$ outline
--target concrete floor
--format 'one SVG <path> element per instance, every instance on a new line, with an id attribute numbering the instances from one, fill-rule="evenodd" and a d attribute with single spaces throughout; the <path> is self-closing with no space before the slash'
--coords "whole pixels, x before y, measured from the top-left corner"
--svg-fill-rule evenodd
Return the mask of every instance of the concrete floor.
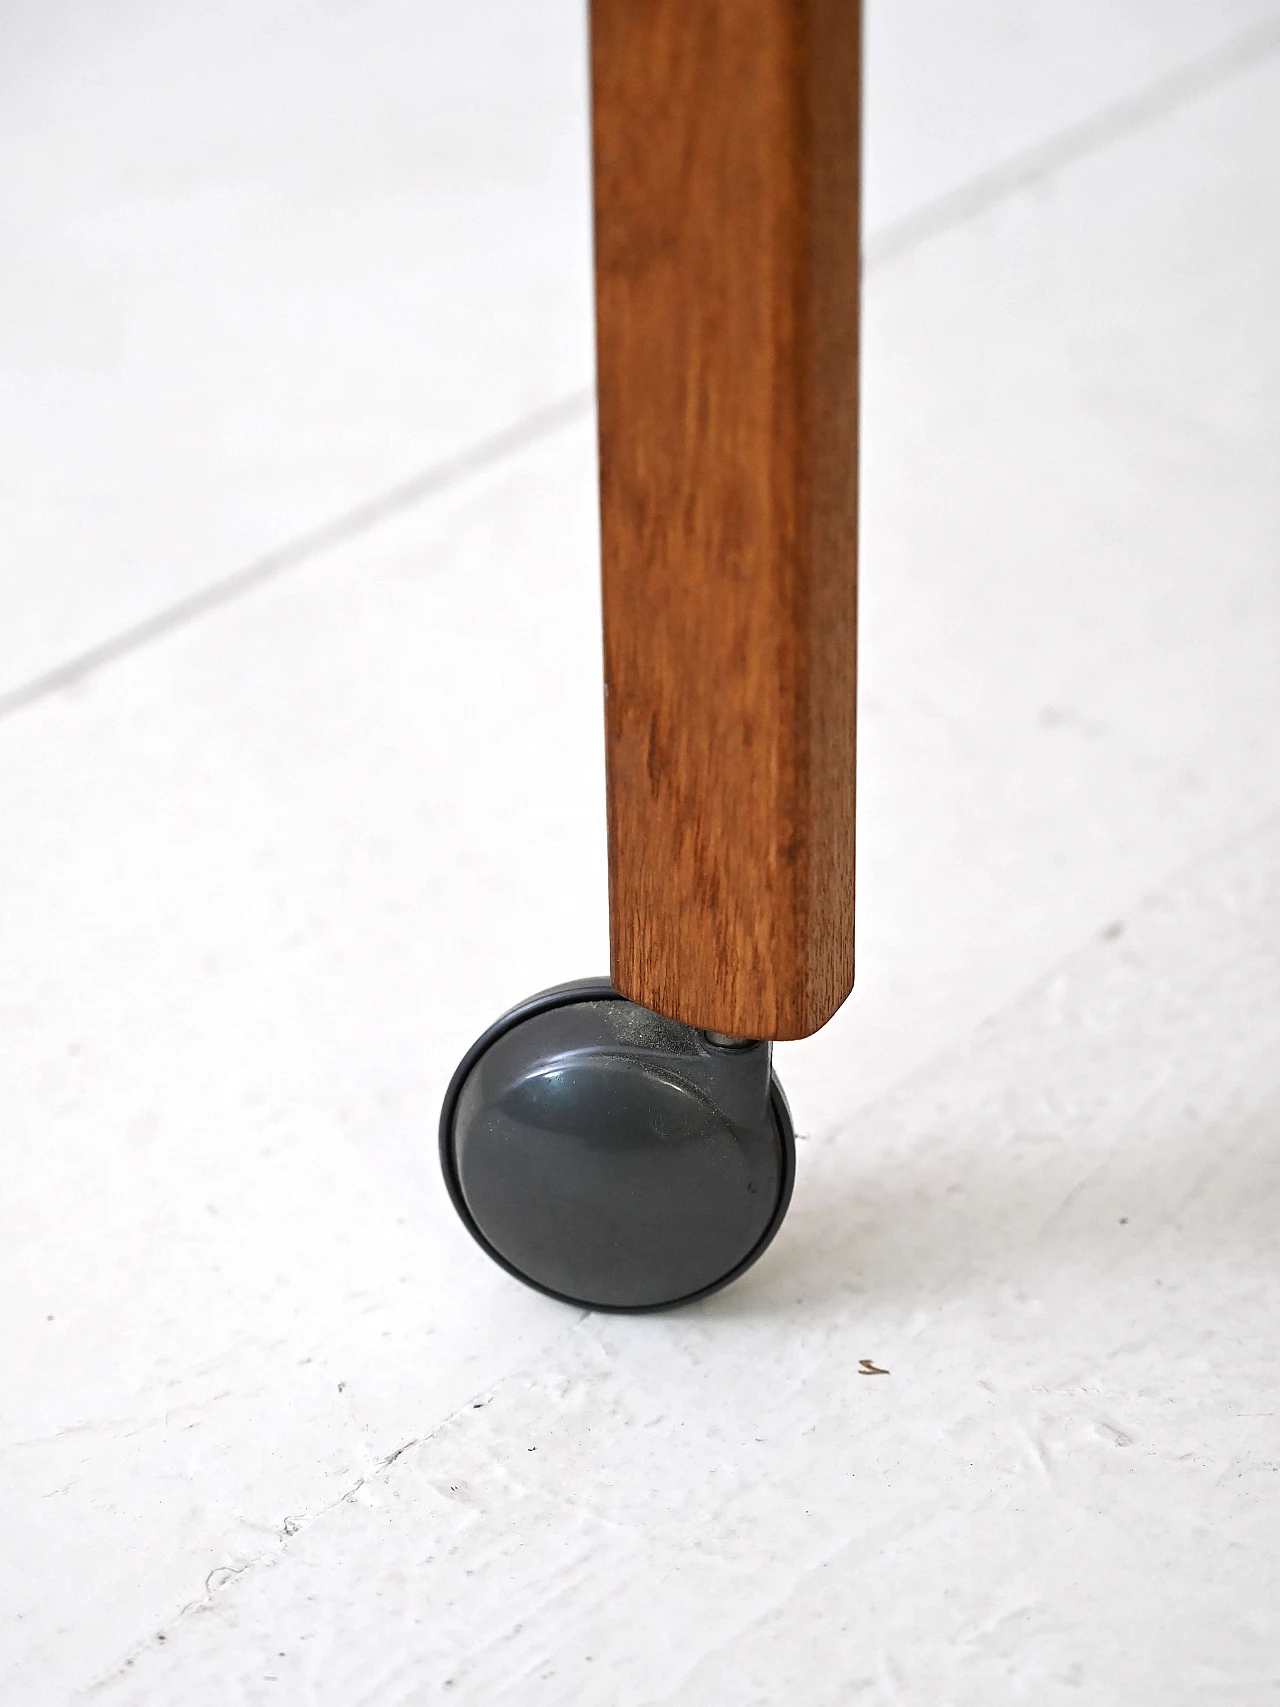
<path id="1" fill-rule="evenodd" d="M 17 1704 L 519 1703 L 521 1707 L 844 1707 L 849 1702 L 1255 1704 L 1280 1698 L 1280 806 L 1280 7 L 1257 0 L 870 0 L 859 990 L 822 1035 L 777 1051 L 802 1138 L 794 1209 L 768 1257 L 735 1289 L 669 1318 L 594 1318 L 528 1293 L 487 1264 L 455 1221 L 435 1174 L 433 1120 L 453 1062 L 495 1013 L 531 989 L 605 965 L 583 17 L 568 3 L 291 0 L 155 7 L 53 0 L 0 21 L 0 588 L 0 1111 L 7 1164 L 0 1228 L 0 1699 Z"/>

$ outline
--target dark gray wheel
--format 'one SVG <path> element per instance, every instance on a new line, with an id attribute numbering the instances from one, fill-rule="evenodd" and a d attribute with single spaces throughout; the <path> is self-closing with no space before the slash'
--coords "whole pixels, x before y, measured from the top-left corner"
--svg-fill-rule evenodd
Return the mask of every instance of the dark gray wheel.
<path id="1" fill-rule="evenodd" d="M 787 1210 L 794 1177 L 794 1135 L 786 1099 L 771 1069 L 769 1044 L 717 1039 L 624 1000 L 604 978 L 562 985 L 530 998 L 502 1017 L 467 1051 L 447 1091 L 440 1119 L 440 1156 L 447 1188 L 463 1221 L 488 1254 L 519 1279 L 566 1302 L 604 1310 L 640 1311 L 684 1303 L 726 1285 L 752 1264 L 772 1240 Z"/>

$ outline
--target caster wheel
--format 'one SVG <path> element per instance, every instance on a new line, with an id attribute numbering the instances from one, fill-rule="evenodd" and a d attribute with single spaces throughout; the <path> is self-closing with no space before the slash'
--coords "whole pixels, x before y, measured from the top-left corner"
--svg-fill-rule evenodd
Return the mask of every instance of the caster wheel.
<path id="1" fill-rule="evenodd" d="M 771 1068 L 769 1043 L 720 1040 L 626 1001 L 602 978 L 563 985 L 534 996 L 504 1015 L 467 1051 L 449 1087 L 440 1118 L 440 1155 L 446 1185 L 463 1222 L 496 1262 L 525 1283 L 564 1301 L 601 1310 L 642 1311 L 682 1304 L 722 1287 L 748 1268 L 770 1243 L 788 1208 L 794 1176 L 794 1134 L 786 1100 Z"/>

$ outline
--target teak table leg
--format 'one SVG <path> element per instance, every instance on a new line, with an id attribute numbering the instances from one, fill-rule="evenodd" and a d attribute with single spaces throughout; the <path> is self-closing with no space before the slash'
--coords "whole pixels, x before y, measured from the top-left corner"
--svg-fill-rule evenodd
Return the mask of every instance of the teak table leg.
<path id="1" fill-rule="evenodd" d="M 627 998 L 696 1027 L 753 1038 L 792 1039 L 817 1030 L 847 997 L 853 980 L 860 102 L 860 10 L 857 0 L 591 0 L 598 380 L 613 983 Z"/>
<path id="2" fill-rule="evenodd" d="M 544 990 L 503 1015 L 466 1053 L 443 1099 L 439 1148 L 446 1186 L 465 1224 L 488 1254 L 528 1284 L 592 1309 L 645 1310 L 691 1301 L 733 1280 L 761 1256 L 783 1220 L 794 1180 L 795 1138 L 785 1097 L 772 1069 L 771 1040 L 807 1035 L 829 1019 L 853 983 L 860 19 L 857 0 L 591 0 L 612 976 Z"/>

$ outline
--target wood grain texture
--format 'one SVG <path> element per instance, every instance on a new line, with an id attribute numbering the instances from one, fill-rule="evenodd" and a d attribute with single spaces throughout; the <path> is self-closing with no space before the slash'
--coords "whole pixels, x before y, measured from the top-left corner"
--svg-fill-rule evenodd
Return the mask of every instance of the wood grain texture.
<path id="1" fill-rule="evenodd" d="M 853 983 L 860 81 L 860 14 L 856 0 L 594 0 L 591 8 L 599 420 L 613 982 L 628 997 L 695 1026 L 779 1040 L 813 1033 L 845 999 Z"/>

